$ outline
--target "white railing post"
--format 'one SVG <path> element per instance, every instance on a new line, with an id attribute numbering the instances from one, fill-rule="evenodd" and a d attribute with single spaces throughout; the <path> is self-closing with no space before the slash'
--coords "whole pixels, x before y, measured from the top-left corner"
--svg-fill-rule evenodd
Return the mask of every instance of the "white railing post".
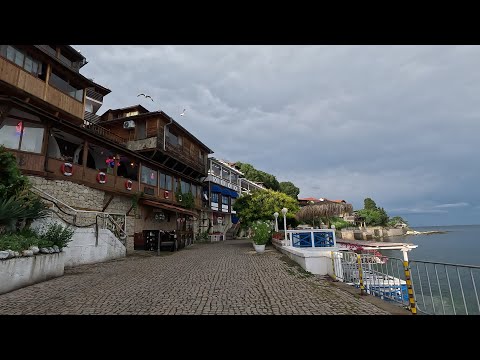
<path id="1" fill-rule="evenodd" d="M 312 248 L 315 248 L 314 236 L 314 232 L 313 229 L 310 231 L 311 237 Z"/>

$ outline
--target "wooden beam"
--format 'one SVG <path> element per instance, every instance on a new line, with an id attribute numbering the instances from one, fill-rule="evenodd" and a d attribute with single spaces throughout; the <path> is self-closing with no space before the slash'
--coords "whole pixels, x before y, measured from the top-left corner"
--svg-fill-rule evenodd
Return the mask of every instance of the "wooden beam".
<path id="1" fill-rule="evenodd" d="M 30 97 L 26 97 L 25 102 L 28 103 L 30 102 Z"/>
<path id="2" fill-rule="evenodd" d="M 45 81 L 45 85 L 43 97 L 43 100 L 46 101 L 48 90 L 49 84 L 49 80 L 51 72 L 51 64 L 47 64 L 46 75 Z"/>
<path id="3" fill-rule="evenodd" d="M 134 207 L 133 203 L 127 212 L 126 215 L 129 216 L 129 214 Z"/>
<path id="4" fill-rule="evenodd" d="M 102 212 L 105 212 L 106 209 L 112 200 L 113 200 L 114 196 L 115 195 L 110 195 L 110 197 L 107 202 L 105 206 L 103 207 Z"/>

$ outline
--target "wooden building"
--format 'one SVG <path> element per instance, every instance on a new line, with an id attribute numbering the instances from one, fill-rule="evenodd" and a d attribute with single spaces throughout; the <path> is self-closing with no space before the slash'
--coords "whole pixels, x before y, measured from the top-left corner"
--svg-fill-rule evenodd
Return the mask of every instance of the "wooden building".
<path id="1" fill-rule="evenodd" d="M 81 75 L 79 71 L 87 62 L 83 56 L 69 45 L 0 45 L 0 143 L 14 153 L 23 172 L 29 176 L 34 185 L 59 200 L 77 209 L 125 213 L 129 216 L 123 225 L 128 235 L 126 243 L 127 249 L 145 249 L 149 239 L 167 231 L 176 231 L 175 248 L 190 243 L 193 239 L 194 229 L 202 208 L 201 195 L 201 179 L 206 176 L 207 154 L 213 152 L 164 112 L 150 112 L 139 105 L 124 109 L 110 110 L 101 116 L 96 114 L 110 90 Z M 189 192 L 194 200 L 186 202 Z"/>

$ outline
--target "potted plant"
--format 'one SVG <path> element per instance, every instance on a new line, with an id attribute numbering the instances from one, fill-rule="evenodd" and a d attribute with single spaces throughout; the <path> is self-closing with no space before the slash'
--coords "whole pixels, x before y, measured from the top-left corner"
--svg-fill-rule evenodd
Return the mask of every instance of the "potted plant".
<path id="1" fill-rule="evenodd" d="M 272 232 L 271 226 L 268 222 L 262 221 L 256 221 L 252 226 L 253 232 L 253 236 L 252 238 L 254 247 L 257 253 L 263 253 L 265 250 L 265 246 L 271 237 L 271 230 Z"/>

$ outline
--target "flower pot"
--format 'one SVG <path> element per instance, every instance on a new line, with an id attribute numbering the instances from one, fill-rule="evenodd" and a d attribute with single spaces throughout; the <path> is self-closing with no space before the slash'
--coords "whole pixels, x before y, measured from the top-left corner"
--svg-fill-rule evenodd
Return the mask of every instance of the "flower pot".
<path id="1" fill-rule="evenodd" d="M 254 248 L 257 253 L 263 253 L 265 250 L 265 244 L 261 245 L 256 245 L 258 244 L 253 243 Z"/>

